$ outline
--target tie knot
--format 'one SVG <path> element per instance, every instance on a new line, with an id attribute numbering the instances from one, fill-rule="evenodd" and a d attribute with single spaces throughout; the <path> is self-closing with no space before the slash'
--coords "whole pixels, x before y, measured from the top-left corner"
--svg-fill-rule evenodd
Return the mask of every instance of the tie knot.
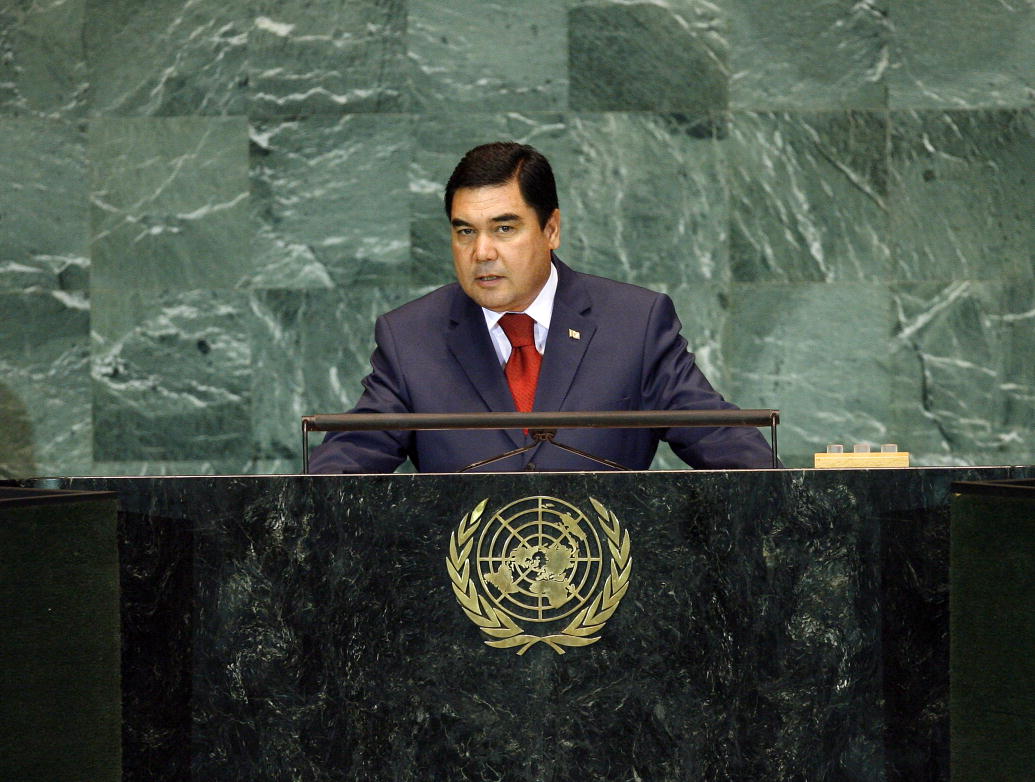
<path id="1" fill-rule="evenodd" d="M 520 313 L 507 313 L 498 321 L 511 344 L 515 348 L 525 347 L 534 344 L 534 320 L 526 314 Z"/>

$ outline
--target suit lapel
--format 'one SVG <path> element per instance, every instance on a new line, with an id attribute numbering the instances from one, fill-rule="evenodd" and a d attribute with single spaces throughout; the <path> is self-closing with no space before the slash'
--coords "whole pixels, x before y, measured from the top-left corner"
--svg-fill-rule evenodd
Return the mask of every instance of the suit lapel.
<path id="1" fill-rule="evenodd" d="M 483 314 L 480 307 L 457 287 L 450 312 L 451 328 L 446 340 L 448 348 L 455 358 L 489 411 L 502 412 L 515 412 L 515 406 L 486 327 Z M 516 446 L 521 445 L 521 433 L 507 430 L 506 434 Z"/>
<path id="2" fill-rule="evenodd" d="M 596 329 L 595 321 L 590 317 L 591 300 L 575 272 L 554 257 L 559 277 L 550 326 L 533 409 L 537 411 L 560 411 L 574 381 L 576 373 Z M 447 338 L 448 347 L 489 411 L 515 412 L 514 403 L 487 331 L 481 308 L 457 287 L 450 311 L 451 328 Z M 506 430 L 506 434 L 517 447 L 524 443 L 520 430 Z"/>
<path id="3" fill-rule="evenodd" d="M 534 411 L 560 411 L 573 382 L 576 373 L 596 329 L 595 323 L 589 316 L 591 301 L 577 275 L 554 257 L 559 276 L 549 331 L 538 383 Z"/>

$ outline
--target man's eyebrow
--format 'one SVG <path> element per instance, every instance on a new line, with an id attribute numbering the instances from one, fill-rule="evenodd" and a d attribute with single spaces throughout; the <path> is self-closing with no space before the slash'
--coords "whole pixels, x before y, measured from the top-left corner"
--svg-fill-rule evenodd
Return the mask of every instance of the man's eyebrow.
<path id="1" fill-rule="evenodd" d="M 519 222 L 521 219 L 519 215 L 515 213 L 507 213 L 489 218 L 490 223 L 506 223 Z M 455 227 L 473 227 L 472 224 L 460 218 L 451 218 L 451 225 Z"/>

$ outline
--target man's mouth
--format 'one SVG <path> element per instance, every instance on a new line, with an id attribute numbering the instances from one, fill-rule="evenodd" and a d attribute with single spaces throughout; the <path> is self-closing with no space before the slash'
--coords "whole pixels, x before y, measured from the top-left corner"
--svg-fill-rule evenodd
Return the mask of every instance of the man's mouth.
<path id="1" fill-rule="evenodd" d="M 496 275 L 481 275 L 474 278 L 480 282 L 491 282 L 495 281 L 499 279 L 503 279 L 503 277 Z"/>

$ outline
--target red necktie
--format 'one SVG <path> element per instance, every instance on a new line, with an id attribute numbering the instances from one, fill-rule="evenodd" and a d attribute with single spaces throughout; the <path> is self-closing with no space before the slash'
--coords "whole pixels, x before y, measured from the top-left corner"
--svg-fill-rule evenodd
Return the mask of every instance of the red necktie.
<path id="1" fill-rule="evenodd" d="M 534 321 L 529 315 L 518 313 L 507 313 L 499 320 L 499 324 L 504 331 L 512 346 L 511 355 L 505 366 L 505 374 L 518 412 L 532 412 L 537 382 L 542 358 L 535 346 L 534 335 Z"/>

